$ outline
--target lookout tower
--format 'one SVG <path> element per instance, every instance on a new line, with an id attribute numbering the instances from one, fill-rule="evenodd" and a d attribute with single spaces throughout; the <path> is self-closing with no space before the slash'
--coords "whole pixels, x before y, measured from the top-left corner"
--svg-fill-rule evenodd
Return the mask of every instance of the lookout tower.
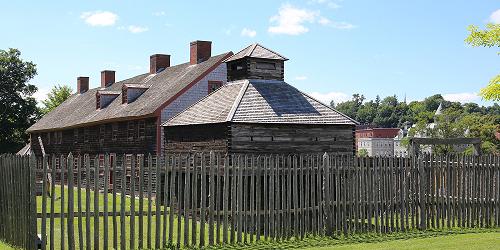
<path id="1" fill-rule="evenodd" d="M 233 81 L 247 79 L 280 80 L 284 81 L 284 61 L 288 60 L 287 58 L 257 43 L 254 43 L 235 54 L 226 60 L 227 68 L 227 81 Z"/>

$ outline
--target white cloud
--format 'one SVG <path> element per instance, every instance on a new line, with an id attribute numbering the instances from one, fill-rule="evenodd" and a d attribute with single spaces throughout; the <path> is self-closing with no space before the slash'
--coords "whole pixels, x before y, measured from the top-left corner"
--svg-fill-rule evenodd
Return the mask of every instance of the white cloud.
<path id="1" fill-rule="evenodd" d="M 320 17 L 318 21 L 318 23 L 320 23 L 322 25 L 328 25 L 332 23 L 332 21 L 327 18 L 323 17 Z"/>
<path id="2" fill-rule="evenodd" d="M 37 101 L 40 105 L 42 101 L 46 99 L 48 94 L 50 91 L 50 89 L 49 88 L 39 87 L 37 91 L 37 92 L 34 93 L 33 96 Z"/>
<path id="3" fill-rule="evenodd" d="M 270 26 L 267 30 L 271 33 L 278 34 L 299 35 L 307 32 L 310 30 L 303 25 L 306 23 L 314 23 L 319 16 L 320 15 L 319 11 L 314 11 L 303 9 L 296 8 L 289 4 L 285 4 L 280 7 L 278 14 L 270 18 L 270 22 L 275 24 L 275 26 Z"/>
<path id="4" fill-rule="evenodd" d="M 308 23 L 316 23 L 321 25 L 344 30 L 356 28 L 357 26 L 347 22 L 339 22 L 333 21 L 325 17 L 320 15 L 320 11 L 316 11 L 304 9 L 297 8 L 289 4 L 285 4 L 280 7 L 278 14 L 270 18 L 270 22 L 275 25 L 268 28 L 268 32 L 275 34 L 300 35 L 309 31 L 309 28 L 305 26 Z"/>
<path id="5" fill-rule="evenodd" d="M 490 15 L 489 21 L 496 24 L 500 24 L 500 9 L 499 9 L 495 11 Z"/>
<path id="6" fill-rule="evenodd" d="M 153 16 L 165 16 L 166 15 L 165 11 L 158 11 L 153 13 L 152 12 Z"/>
<path id="7" fill-rule="evenodd" d="M 318 23 L 322 25 L 331 27 L 337 29 L 344 29 L 344 30 L 356 28 L 357 26 L 347 22 L 336 22 L 324 17 L 320 17 L 318 20 Z"/>
<path id="8" fill-rule="evenodd" d="M 299 81 L 306 80 L 307 80 L 307 76 L 296 76 L 294 79 Z"/>
<path id="9" fill-rule="evenodd" d="M 338 29 L 346 29 L 344 30 L 356 28 L 357 26 L 347 22 L 333 22 L 329 25 L 331 25 L 331 27 Z"/>
<path id="10" fill-rule="evenodd" d="M 85 12 L 80 15 L 81 20 L 82 19 L 88 24 L 92 26 L 111 26 L 115 24 L 118 19 L 119 18 L 117 14 L 107 11 L 93 11 L 91 12 Z"/>
<path id="11" fill-rule="evenodd" d="M 129 25 L 127 28 L 128 31 L 135 34 L 136 33 L 141 33 L 149 30 L 148 27 L 139 26 L 133 25 Z"/>
<path id="12" fill-rule="evenodd" d="M 245 28 L 243 28 L 241 32 L 241 36 L 251 37 L 255 37 L 257 33 L 256 31 L 251 29 Z"/>
<path id="13" fill-rule="evenodd" d="M 330 0 L 312 0 L 308 2 L 311 4 L 319 4 L 327 6 L 329 8 L 333 9 L 337 9 L 341 7 L 337 2 Z"/>
<path id="14" fill-rule="evenodd" d="M 327 93 L 311 92 L 313 93 L 309 93 L 312 97 L 316 99 L 325 104 L 329 105 L 332 100 L 337 104 L 337 103 L 344 102 L 350 100 L 351 97 L 348 95 L 344 93 L 340 92 L 331 92 Z"/>
<path id="15" fill-rule="evenodd" d="M 461 103 L 478 101 L 479 100 L 479 96 L 475 93 L 453 93 L 451 94 L 444 94 L 442 95 L 445 100 L 455 102 L 461 102 Z"/>

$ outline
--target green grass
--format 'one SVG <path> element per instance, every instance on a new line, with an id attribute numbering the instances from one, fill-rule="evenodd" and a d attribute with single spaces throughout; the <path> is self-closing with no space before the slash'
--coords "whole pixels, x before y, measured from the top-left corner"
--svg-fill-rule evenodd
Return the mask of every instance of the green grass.
<path id="1" fill-rule="evenodd" d="M 257 243 L 245 245 L 243 244 L 237 245 L 215 246 L 206 249 L 252 249 L 256 250 L 271 249 L 318 249 L 322 250 L 335 249 L 497 249 L 500 244 L 500 229 L 463 229 L 457 230 L 442 230 L 414 231 L 403 233 L 395 233 L 383 235 L 371 234 L 362 234 L 350 235 L 347 237 L 327 237 L 309 236 L 301 240 L 292 239 L 279 242 L 262 241 Z"/>
<path id="2" fill-rule="evenodd" d="M 491 232 L 489 233 L 479 233 L 461 234 L 433 237 L 413 239 L 396 240 L 374 243 L 358 243 L 324 247 L 316 248 L 307 248 L 310 249 L 329 250 L 358 249 L 362 250 L 391 249 L 496 249 L 500 244 L 500 232 Z"/>
<path id="3" fill-rule="evenodd" d="M 380 235 L 374 233 L 350 235 L 346 237 L 317 237 L 309 236 L 302 240 L 291 239 L 279 242 L 267 241 L 262 241 L 252 244 L 241 244 L 212 247 L 216 249 L 284 249 L 297 248 L 314 249 L 318 248 L 325 249 L 368 249 L 418 249 L 430 247 L 439 249 L 443 248 L 466 249 L 472 246 L 476 249 L 495 249 L 496 245 L 500 245 L 500 229 L 466 229 L 454 228 L 452 229 L 445 229 L 422 231 L 414 230 L 409 232 Z M 173 242 L 183 241 L 184 223 L 183 218 L 179 221 L 175 215 L 174 222 Z M 139 239 L 143 239 L 144 246 L 147 246 L 147 216 L 144 216 L 144 235 L 140 236 L 138 231 L 139 227 L 139 218 L 135 215 L 135 246 L 138 247 Z M 60 248 L 61 236 L 61 218 L 54 218 L 54 242 L 56 250 Z M 57 185 L 56 190 L 54 212 L 61 213 L 61 188 Z M 130 242 L 130 217 L 126 216 L 124 221 L 125 225 L 125 241 L 128 249 Z M 130 212 L 130 205 L 135 201 L 135 210 L 139 211 L 139 200 L 125 196 L 125 210 Z M 104 217 L 99 217 L 99 240 L 101 248 L 104 238 Z M 108 217 L 108 245 L 112 247 L 113 232 L 112 227 L 112 216 Z M 156 217 L 153 213 L 151 224 L 151 238 L 153 247 L 155 242 L 155 229 Z M 98 193 L 98 203 L 99 211 L 104 211 L 104 194 Z M 94 242 L 94 219 L 91 215 L 90 222 L 90 240 Z M 76 216 L 74 220 L 75 242 L 78 248 L 78 220 Z M 95 193 L 90 191 L 90 211 L 94 211 L 94 197 Z M 118 245 L 120 245 L 120 217 L 117 215 L 117 225 Z M 37 211 L 42 212 L 42 198 L 37 196 Z M 68 191 L 65 187 L 65 203 L 62 211 L 67 212 Z M 82 211 L 86 209 L 85 198 L 86 192 L 82 189 Z M 108 194 L 108 211 L 112 211 L 112 194 Z M 117 193 L 117 210 L 120 211 L 121 195 Z M 85 226 L 86 221 L 83 217 L 83 234 L 84 244 L 86 239 Z M 146 197 L 143 201 L 144 211 L 148 210 L 148 201 Z M 50 212 L 50 198 L 47 198 L 47 212 Z M 47 236 L 49 241 L 50 237 L 48 230 L 50 222 L 47 218 Z M 177 227 L 180 221 L 181 233 L 178 238 Z M 206 225 L 205 238 L 208 243 L 208 225 Z M 152 211 L 156 211 L 155 202 L 152 199 Z M 196 231 L 199 239 L 200 225 L 197 224 Z M 11 249 L 4 245 L 0 244 L 0 249 Z M 75 215 L 76 215 L 78 203 L 74 202 Z M 75 188 L 74 193 L 74 200 L 77 201 L 77 193 Z M 38 220 L 39 234 L 42 220 Z M 191 236 L 191 222 L 190 220 L 189 231 Z M 160 222 L 163 224 L 163 215 Z M 64 232 L 67 234 L 67 225 Z M 67 243 L 67 235 L 65 238 Z"/>
<path id="4" fill-rule="evenodd" d="M 1 240 L 0 243 L 0 249 L 4 250 L 4 249 L 6 250 L 15 249 L 17 249 L 7 244 L 2 242 Z"/>
<path id="5" fill-rule="evenodd" d="M 147 247 L 148 217 L 143 215 L 143 235 L 139 235 L 139 217 L 135 216 L 134 242 L 136 247 L 139 245 L 139 239 L 143 239 L 143 245 Z M 54 212 L 59 213 L 62 211 L 68 212 L 68 189 L 64 187 L 64 205 L 61 210 L 61 187 L 56 185 Z M 61 244 L 61 220 L 59 216 L 54 219 L 54 243 L 55 249 L 59 249 Z M 94 195 L 97 194 L 99 211 L 104 211 L 104 200 L 105 194 L 90 192 L 89 211 L 94 211 Z M 151 238 L 152 246 L 155 246 L 156 224 L 156 217 L 154 211 L 156 211 L 155 200 L 152 200 L 151 233 Z M 136 212 L 139 211 L 139 198 L 133 199 L 125 195 L 125 211 L 130 211 L 131 204 L 134 203 Z M 125 232 L 125 242 L 128 248 L 130 244 L 130 216 L 124 216 Z M 108 244 L 110 248 L 113 246 L 113 222 L 111 214 L 108 218 Z M 104 240 L 103 230 L 104 232 L 104 216 L 99 217 L 99 242 L 101 248 Z M 174 215 L 173 226 L 174 224 L 173 238 L 173 242 L 177 242 L 179 238 L 177 233 L 178 221 L 177 215 Z M 78 235 L 78 218 L 74 217 L 74 221 L 75 243 L 78 249 L 79 238 Z M 94 241 L 94 218 L 92 215 L 89 220 L 90 228 L 90 233 L 91 245 Z M 117 214 L 117 226 L 118 248 L 120 248 L 121 226 L 121 218 Z M 85 213 L 83 213 L 82 224 L 84 246 L 86 243 L 86 222 Z M 86 193 L 82 188 L 82 211 L 86 212 Z M 184 220 L 180 219 L 180 225 L 181 229 L 180 242 L 184 242 Z M 75 216 L 77 215 L 77 189 L 73 189 L 74 203 Z M 42 213 L 42 198 L 40 195 L 37 199 L 37 212 Z M 108 193 L 108 211 L 112 211 L 113 195 Z M 120 212 L 121 202 L 121 195 L 117 193 L 116 200 L 117 212 Z M 48 244 L 50 244 L 50 235 L 49 231 L 50 219 L 47 218 L 46 223 Z M 148 212 L 148 200 L 146 197 L 143 201 L 143 206 L 144 212 Z M 160 231 L 160 235 L 163 240 L 163 215 L 161 215 Z M 67 219 L 64 220 L 65 226 L 65 245 L 67 245 Z M 50 208 L 51 198 L 47 196 L 47 213 L 50 213 Z M 200 226 L 197 222 L 196 232 L 198 240 L 200 233 Z M 205 225 L 205 239 L 208 239 L 208 225 Z M 38 219 L 38 232 L 41 232 L 41 224 L 42 219 Z M 191 220 L 189 222 L 189 235 L 192 235 Z M 163 211 L 163 206 L 160 206 L 160 211 Z M 168 231 L 167 233 L 167 241 L 168 239 Z"/>

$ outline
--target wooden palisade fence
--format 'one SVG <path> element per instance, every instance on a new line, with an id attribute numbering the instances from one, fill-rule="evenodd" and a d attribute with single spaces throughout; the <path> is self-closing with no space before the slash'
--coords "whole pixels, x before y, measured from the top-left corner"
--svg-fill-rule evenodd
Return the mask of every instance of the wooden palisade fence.
<path id="1" fill-rule="evenodd" d="M 42 183 L 42 195 L 38 199 L 38 230 L 47 249 L 123 249 L 200 246 L 275 240 L 300 239 L 308 235 L 346 235 L 372 232 L 378 234 L 443 228 L 500 227 L 500 156 L 428 155 L 417 158 L 377 157 L 373 158 L 331 154 L 317 155 L 222 155 L 211 153 L 187 153 L 163 156 L 61 156 L 38 159 L 37 180 Z M 0 167 L 0 179 L 10 180 L 14 174 L 22 177 L 21 184 L 29 181 L 30 172 L 25 157 L 3 156 Z M 12 198 L 16 184 L 11 181 L 7 185 L 2 181 L 1 201 Z M 26 239 L 7 238 L 14 231 L 1 227 L 0 236 L 8 242 L 22 246 Z M 28 214 L 27 218 L 19 219 L 20 230 L 29 230 L 29 210 L 15 211 L 16 219 Z M 5 208 L 1 207 L 0 222 L 6 219 Z"/>
<path id="2" fill-rule="evenodd" d="M 0 240 L 16 246 L 28 249 L 35 249 L 36 229 L 35 184 L 35 177 L 34 173 L 35 165 L 35 158 L 19 157 L 12 155 L 0 155 Z"/>

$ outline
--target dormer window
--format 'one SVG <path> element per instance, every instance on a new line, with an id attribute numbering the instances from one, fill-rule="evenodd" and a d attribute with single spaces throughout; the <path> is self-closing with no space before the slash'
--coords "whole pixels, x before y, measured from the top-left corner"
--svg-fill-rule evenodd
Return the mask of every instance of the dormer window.
<path id="1" fill-rule="evenodd" d="M 256 63 L 256 67 L 257 69 L 270 70 L 276 70 L 276 65 L 275 63 L 265 62 L 258 62 Z"/>
<path id="2" fill-rule="evenodd" d="M 96 109 L 101 109 L 105 108 L 115 100 L 115 98 L 119 96 L 121 92 L 117 91 L 113 91 L 99 90 L 100 91 L 96 92 Z"/>
<path id="3" fill-rule="evenodd" d="M 124 84 L 122 88 L 122 104 L 129 103 L 133 102 L 134 101 L 146 91 L 149 87 L 148 85 L 142 84 Z"/>

